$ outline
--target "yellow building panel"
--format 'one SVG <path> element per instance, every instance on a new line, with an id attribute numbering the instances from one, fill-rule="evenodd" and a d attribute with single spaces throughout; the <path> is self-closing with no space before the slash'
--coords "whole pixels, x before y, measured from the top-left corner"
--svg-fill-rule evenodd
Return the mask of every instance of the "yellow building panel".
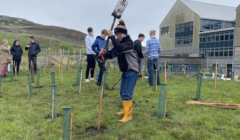
<path id="1" fill-rule="evenodd" d="M 240 4 L 237 8 L 237 14 L 236 19 L 236 23 L 235 27 L 238 28 L 240 28 Z"/>
<path id="2" fill-rule="evenodd" d="M 173 25 L 169 27 L 169 38 L 175 38 L 175 25 L 174 27 Z"/>

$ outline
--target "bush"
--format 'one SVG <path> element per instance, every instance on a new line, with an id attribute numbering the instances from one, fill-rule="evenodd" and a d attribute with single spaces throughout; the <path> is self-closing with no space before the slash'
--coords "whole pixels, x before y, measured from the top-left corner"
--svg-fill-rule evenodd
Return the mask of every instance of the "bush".
<path id="1" fill-rule="evenodd" d="M 73 47 L 71 43 L 67 42 L 60 42 L 58 46 L 59 49 L 64 49 L 66 52 L 69 48 L 69 51 L 73 51 Z"/>

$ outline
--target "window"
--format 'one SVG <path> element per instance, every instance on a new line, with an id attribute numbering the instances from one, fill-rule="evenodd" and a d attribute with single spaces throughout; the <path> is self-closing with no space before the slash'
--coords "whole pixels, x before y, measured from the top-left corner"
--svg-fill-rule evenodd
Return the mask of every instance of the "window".
<path id="1" fill-rule="evenodd" d="M 224 48 L 224 56 L 228 56 L 228 48 Z"/>
<path id="2" fill-rule="evenodd" d="M 176 25 L 176 33 L 179 33 L 174 35 L 176 35 L 175 38 L 175 45 L 182 45 L 191 44 L 192 42 L 192 38 L 193 32 L 188 32 L 192 30 L 193 30 L 193 22 L 187 22 L 189 23 L 185 23 Z"/>
<path id="3" fill-rule="evenodd" d="M 233 48 L 229 48 L 229 56 L 233 56 Z"/>
<path id="4" fill-rule="evenodd" d="M 207 42 L 210 42 L 211 40 L 211 38 L 209 34 L 207 37 Z"/>
<path id="5" fill-rule="evenodd" d="M 213 35 L 212 33 L 211 42 L 215 42 L 216 41 L 216 37 L 214 33 Z"/>
<path id="6" fill-rule="evenodd" d="M 218 43 L 219 39 L 219 34 L 217 32 L 216 36 L 216 40 Z"/>
<path id="7" fill-rule="evenodd" d="M 207 30 L 215 30 L 222 29 L 222 25 L 221 27 L 222 23 L 221 21 L 207 20 L 202 20 L 202 29 Z"/>
<path id="8" fill-rule="evenodd" d="M 230 36 L 230 40 L 233 40 L 234 38 L 234 36 L 231 32 Z"/>
<path id="9" fill-rule="evenodd" d="M 221 34 L 220 36 L 220 40 L 223 41 L 224 41 L 224 35 Z"/>
<path id="10" fill-rule="evenodd" d="M 161 28 L 161 35 L 164 35 L 169 34 L 169 27 L 163 27 L 165 28 Z"/>

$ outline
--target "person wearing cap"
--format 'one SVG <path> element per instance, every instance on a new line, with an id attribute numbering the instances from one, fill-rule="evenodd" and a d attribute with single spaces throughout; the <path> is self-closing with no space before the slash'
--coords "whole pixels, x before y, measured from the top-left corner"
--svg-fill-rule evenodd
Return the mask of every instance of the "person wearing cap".
<path id="1" fill-rule="evenodd" d="M 137 53 L 134 48 L 133 42 L 131 38 L 127 33 L 127 29 L 125 24 L 123 20 L 120 20 L 118 25 L 114 30 L 115 36 L 114 36 L 112 31 L 110 30 L 108 31 L 108 35 L 111 40 L 113 45 L 113 49 L 107 52 L 103 49 L 101 49 L 100 55 L 104 55 L 104 57 L 111 59 L 117 57 L 120 70 L 122 71 L 121 82 L 120 91 L 120 95 L 122 99 L 123 111 L 121 112 L 117 112 L 116 115 L 124 115 L 123 119 L 119 120 L 120 123 L 124 123 L 132 120 L 132 97 L 136 83 L 138 76 L 139 70 L 139 66 Z M 117 39 L 115 38 L 116 35 Z"/>

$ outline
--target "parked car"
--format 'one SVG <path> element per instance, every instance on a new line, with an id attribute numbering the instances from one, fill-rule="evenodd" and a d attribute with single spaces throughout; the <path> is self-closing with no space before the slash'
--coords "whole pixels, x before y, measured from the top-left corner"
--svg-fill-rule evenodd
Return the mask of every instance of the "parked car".
<path id="1" fill-rule="evenodd" d="M 215 79 L 215 73 L 212 73 L 212 75 L 211 76 L 209 76 L 210 74 L 209 72 L 204 73 L 203 77 L 204 79 Z M 220 75 L 220 78 L 221 80 L 225 80 L 225 74 L 219 74 L 219 73 L 217 73 L 217 79 L 219 79 L 219 75 Z M 226 78 L 227 81 L 231 81 L 231 78 Z M 211 77 L 211 78 L 210 78 Z"/>

